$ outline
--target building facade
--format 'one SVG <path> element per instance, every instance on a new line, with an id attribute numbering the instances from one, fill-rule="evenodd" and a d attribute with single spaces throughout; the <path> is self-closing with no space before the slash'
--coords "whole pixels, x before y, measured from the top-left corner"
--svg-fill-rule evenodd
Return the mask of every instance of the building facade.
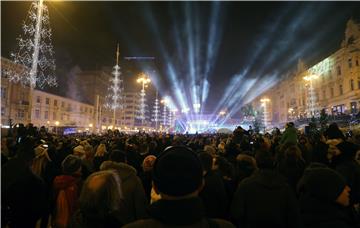
<path id="1" fill-rule="evenodd" d="M 32 102 L 30 102 L 30 88 L 17 83 L 11 82 L 9 80 L 4 72 L 8 69 L 17 69 L 21 70 L 23 66 L 15 64 L 11 60 L 1 57 L 1 64 L 2 69 L 1 80 L 1 126 L 9 126 L 10 122 L 14 124 L 21 123 L 32 123 L 36 126 L 59 127 L 72 127 L 83 130 L 101 130 L 126 127 L 130 129 L 136 127 L 145 127 L 150 126 L 148 107 L 146 105 L 146 119 L 142 125 L 140 118 L 140 93 L 136 92 L 124 92 L 121 107 L 116 110 L 115 115 L 115 127 L 114 124 L 114 111 L 106 107 L 106 97 L 110 81 L 111 74 L 101 71 L 85 71 L 78 75 L 74 80 L 74 85 L 67 95 L 71 96 L 72 98 L 63 97 L 35 89 L 32 94 Z M 32 107 L 30 116 L 30 103 Z M 71 92 L 78 91 L 75 93 Z M 82 100 L 83 102 L 77 101 Z"/>
<path id="2" fill-rule="evenodd" d="M 274 87 L 260 95 L 253 101 L 253 105 L 259 108 L 266 109 L 266 118 L 271 126 L 277 126 L 296 119 L 314 116 L 318 116 L 321 110 L 324 109 L 328 115 L 337 115 L 358 113 L 360 109 L 360 25 L 353 20 L 349 20 L 346 27 L 345 36 L 340 49 L 318 63 L 310 67 L 305 67 L 303 63 L 299 61 L 296 72 L 290 74 L 281 81 Z M 264 102 L 264 97 L 269 100 Z"/>

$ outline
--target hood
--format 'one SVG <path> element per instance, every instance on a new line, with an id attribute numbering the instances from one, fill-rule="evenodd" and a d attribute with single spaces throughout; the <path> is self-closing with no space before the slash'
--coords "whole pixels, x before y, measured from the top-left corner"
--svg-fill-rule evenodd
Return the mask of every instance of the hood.
<path id="1" fill-rule="evenodd" d="M 270 169 L 258 169 L 260 170 L 256 170 L 255 172 L 249 179 L 251 178 L 255 183 L 269 189 L 277 189 L 282 188 L 287 185 L 285 177 L 281 175 L 275 171 Z"/>
<path id="2" fill-rule="evenodd" d="M 122 162 L 105 161 L 101 164 L 100 169 L 101 170 L 105 170 L 112 169 L 117 170 L 122 181 L 126 181 L 129 177 L 134 176 L 136 176 L 137 172 L 136 169 L 131 166 L 127 164 Z"/>
<path id="3" fill-rule="evenodd" d="M 53 187 L 54 185 L 55 190 L 58 190 L 65 189 L 77 183 L 79 179 L 73 176 L 65 175 L 61 175 L 56 177 L 55 176 Z"/>

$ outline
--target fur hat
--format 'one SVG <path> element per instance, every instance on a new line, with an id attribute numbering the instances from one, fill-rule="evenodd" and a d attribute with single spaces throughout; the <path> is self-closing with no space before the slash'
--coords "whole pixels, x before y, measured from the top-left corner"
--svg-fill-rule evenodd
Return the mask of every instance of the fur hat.
<path id="1" fill-rule="evenodd" d="M 172 196 L 184 196 L 194 192 L 201 186 L 203 179 L 203 171 L 201 163 L 198 157 L 190 148 L 183 146 L 174 146 L 172 147 L 168 147 L 155 161 L 153 172 L 153 180 L 155 185 L 160 192 Z"/>
<path id="2" fill-rule="evenodd" d="M 78 157 L 74 155 L 68 155 L 63 161 L 61 165 L 62 165 L 62 169 L 64 174 L 66 174 L 70 175 L 76 172 L 81 166 L 81 159 Z"/>

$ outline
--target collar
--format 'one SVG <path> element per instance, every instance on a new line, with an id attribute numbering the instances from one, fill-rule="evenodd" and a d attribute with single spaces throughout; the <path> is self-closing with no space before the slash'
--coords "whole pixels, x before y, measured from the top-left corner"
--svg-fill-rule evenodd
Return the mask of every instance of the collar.
<path id="1" fill-rule="evenodd" d="M 201 199 L 198 197 L 192 197 L 187 199 L 175 200 L 166 200 L 160 199 L 162 200 L 157 201 L 150 206 L 149 210 L 151 217 L 165 224 L 174 225 L 189 225 L 198 222 L 204 218 L 204 211 Z"/>

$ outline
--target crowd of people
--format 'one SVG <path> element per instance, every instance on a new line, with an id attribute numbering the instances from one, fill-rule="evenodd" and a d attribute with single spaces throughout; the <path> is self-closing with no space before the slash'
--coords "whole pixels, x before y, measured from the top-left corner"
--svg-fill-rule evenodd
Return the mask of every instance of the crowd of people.
<path id="1" fill-rule="evenodd" d="M 1 139 L 1 159 L 2 227 L 130 227 L 274 227 L 335 228 L 360 227 L 360 164 L 359 160 L 360 142 L 360 134 L 345 135 L 336 124 L 330 124 L 323 133 L 315 128 L 305 134 L 300 133 L 292 123 L 288 123 L 284 132 L 276 129 L 271 133 L 260 134 L 237 127 L 232 134 L 172 134 L 139 132 L 135 134 L 127 134 L 116 131 L 110 131 L 101 135 L 56 135 L 48 133 L 44 127 L 38 129 L 30 125 L 26 127 L 21 125 L 12 135 Z"/>

